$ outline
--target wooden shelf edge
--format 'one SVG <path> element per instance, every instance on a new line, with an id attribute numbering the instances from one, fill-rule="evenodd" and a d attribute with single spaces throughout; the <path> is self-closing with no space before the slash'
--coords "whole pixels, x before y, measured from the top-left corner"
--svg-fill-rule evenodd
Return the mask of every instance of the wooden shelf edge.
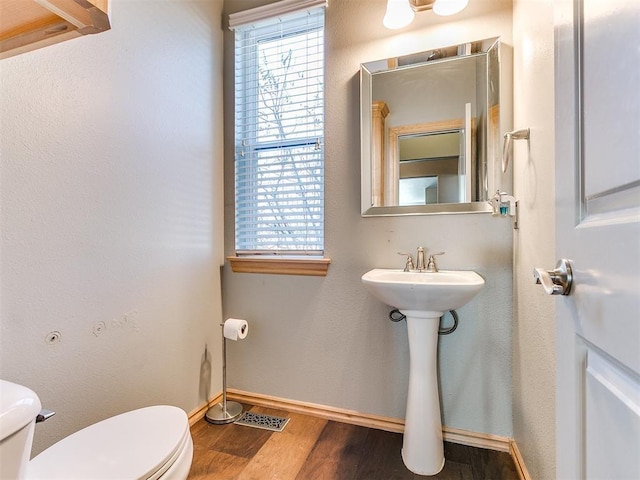
<path id="1" fill-rule="evenodd" d="M 77 2 L 73 0 L 33 0 L 33 2 L 21 4 L 16 3 L 0 5 L 0 15 L 4 15 L 11 19 L 16 5 L 21 8 L 28 8 L 29 4 L 39 9 L 36 13 L 37 17 L 32 21 L 27 20 L 23 25 L 18 25 L 6 30 L 0 31 L 0 59 L 2 59 L 41 48 L 84 35 L 100 33 L 110 29 L 110 24 L 107 0 L 91 0 L 84 2 Z M 49 11 L 51 16 L 42 17 L 43 12 Z"/>
<path id="2" fill-rule="evenodd" d="M 230 256 L 226 258 L 230 263 L 233 272 L 238 273 L 251 273 L 292 275 L 317 276 L 326 276 L 331 260 L 327 258 L 300 258 L 246 257 Z"/>

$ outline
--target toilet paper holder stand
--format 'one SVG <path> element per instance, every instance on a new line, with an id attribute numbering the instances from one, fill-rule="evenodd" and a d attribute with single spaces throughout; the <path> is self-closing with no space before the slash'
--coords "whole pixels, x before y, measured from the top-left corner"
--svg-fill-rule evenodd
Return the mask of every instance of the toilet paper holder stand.
<path id="1" fill-rule="evenodd" d="M 227 401 L 226 368 L 226 338 L 223 331 L 222 338 L 222 379 L 223 383 L 222 388 L 222 402 L 216 404 L 209 408 L 205 414 L 206 421 L 213 424 L 226 424 L 234 422 L 241 417 L 243 408 L 241 404 L 233 401 Z M 224 323 L 219 324 L 224 330 Z"/>

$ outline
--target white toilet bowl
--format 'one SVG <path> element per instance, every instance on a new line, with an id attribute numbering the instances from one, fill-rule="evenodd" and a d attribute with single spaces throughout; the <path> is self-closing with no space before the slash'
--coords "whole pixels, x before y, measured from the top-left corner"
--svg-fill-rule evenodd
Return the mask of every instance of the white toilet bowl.
<path id="1" fill-rule="evenodd" d="M 36 394 L 26 387 L 0 380 L 0 478 L 47 479 L 73 480 L 102 479 L 134 480 L 142 479 L 183 480 L 187 478 L 192 461 L 193 445 L 186 413 L 178 407 L 168 406 L 151 406 L 121 414 L 94 424 L 63 439 L 28 461 L 36 415 L 40 410 L 40 402 Z"/>

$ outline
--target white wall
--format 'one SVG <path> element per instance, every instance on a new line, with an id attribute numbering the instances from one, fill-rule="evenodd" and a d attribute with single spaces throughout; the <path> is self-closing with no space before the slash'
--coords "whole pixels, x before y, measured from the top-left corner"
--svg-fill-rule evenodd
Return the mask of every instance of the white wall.
<path id="1" fill-rule="evenodd" d="M 386 0 L 330 0 L 326 21 L 326 167 L 325 196 L 326 254 L 332 261 L 327 277 L 305 277 L 232 273 L 227 264 L 223 272 L 223 315 L 246 318 L 252 325 L 246 340 L 228 345 L 228 380 L 231 387 L 253 392 L 399 418 L 404 418 L 409 365 L 406 324 L 388 321 L 389 308 L 365 292 L 359 277 L 372 267 L 403 267 L 398 251 L 414 251 L 420 244 L 432 252 L 448 252 L 438 262 L 443 269 L 475 269 L 487 280 L 484 290 L 469 304 L 459 310 L 461 320 L 457 332 L 440 340 L 440 374 L 444 421 L 450 427 L 504 435 L 512 435 L 511 393 L 512 231 L 510 222 L 486 214 L 367 218 L 360 217 L 359 63 L 500 35 L 508 48 L 511 43 L 512 14 L 510 1 L 472 2 L 468 10 L 458 17 L 443 19 L 428 13 L 418 15 L 411 27 L 398 33 L 386 30 L 381 26 Z M 233 70 L 232 33 L 226 32 L 225 39 L 225 253 L 233 254 Z M 228 13 L 271 2 L 256 0 L 226 0 L 224 9 Z"/>
<path id="2" fill-rule="evenodd" d="M 35 389 L 44 405 L 58 414 L 36 430 L 35 454 L 62 437 L 86 425 L 116 413 L 151 404 L 175 404 L 190 412 L 219 390 L 219 324 L 221 317 L 219 267 L 222 251 L 222 143 L 221 92 L 222 40 L 219 1 L 113 0 L 111 30 L 1 61 L 1 254 L 0 377 Z M 60 341 L 50 346 L 44 341 L 52 330 L 60 332 Z"/>
<path id="3" fill-rule="evenodd" d="M 532 272 L 534 267 L 552 268 L 556 262 L 555 251 L 554 84 L 554 51 L 553 0 L 515 0 L 514 8 L 514 128 L 531 128 L 530 142 L 514 141 L 514 187 L 516 196 L 520 201 L 520 230 L 515 237 L 514 254 L 515 269 L 513 350 L 514 362 L 513 378 L 514 384 L 513 412 L 514 416 L 514 436 L 532 478 L 548 479 L 555 478 L 555 371 L 556 365 L 555 342 L 555 299 L 543 294 L 539 286 L 533 285 Z"/>

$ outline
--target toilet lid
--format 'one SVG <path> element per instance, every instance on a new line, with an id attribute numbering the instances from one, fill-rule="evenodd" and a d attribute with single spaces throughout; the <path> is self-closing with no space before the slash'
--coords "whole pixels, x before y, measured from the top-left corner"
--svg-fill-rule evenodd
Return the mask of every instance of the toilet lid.
<path id="1" fill-rule="evenodd" d="M 28 479 L 62 479 L 66 480 L 111 479 L 144 479 L 157 478 L 175 461 L 190 434 L 187 414 L 178 407 L 168 406 L 153 406 L 136 410 L 112 417 L 81 430 L 63 439 L 32 459 L 28 467 Z"/>

